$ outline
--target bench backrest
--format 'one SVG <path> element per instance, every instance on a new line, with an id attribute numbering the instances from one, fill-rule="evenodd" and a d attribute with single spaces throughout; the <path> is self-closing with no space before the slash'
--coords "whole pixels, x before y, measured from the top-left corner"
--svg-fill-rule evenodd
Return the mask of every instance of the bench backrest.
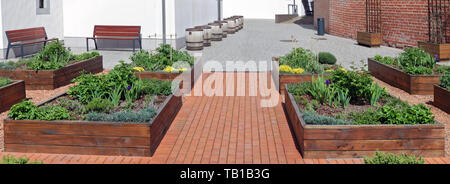
<path id="1" fill-rule="evenodd" d="M 96 25 L 94 29 L 94 37 L 133 37 L 137 38 L 140 37 L 141 31 L 141 26 L 116 26 Z"/>
<path id="2" fill-rule="evenodd" d="M 47 35 L 44 27 L 38 27 L 34 28 L 30 28 L 26 29 L 14 30 L 6 31 L 6 34 L 8 39 L 10 43 L 21 42 L 31 41 L 41 39 L 47 39 Z"/>

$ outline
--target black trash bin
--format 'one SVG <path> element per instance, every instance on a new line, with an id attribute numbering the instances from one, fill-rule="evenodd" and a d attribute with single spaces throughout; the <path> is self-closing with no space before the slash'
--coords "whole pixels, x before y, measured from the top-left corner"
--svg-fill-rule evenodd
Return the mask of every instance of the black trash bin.
<path id="1" fill-rule="evenodd" d="M 317 23 L 318 27 L 318 31 L 317 34 L 321 36 L 323 36 L 325 34 L 325 30 L 323 29 L 325 29 L 325 25 L 324 18 L 318 18 L 318 25 Z"/>

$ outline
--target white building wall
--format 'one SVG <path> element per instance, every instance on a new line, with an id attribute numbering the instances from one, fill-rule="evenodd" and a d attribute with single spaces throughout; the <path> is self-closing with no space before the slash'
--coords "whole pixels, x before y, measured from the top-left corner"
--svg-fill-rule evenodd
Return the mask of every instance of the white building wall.
<path id="1" fill-rule="evenodd" d="M 228 17 L 236 15 L 241 15 L 248 19 L 275 19 L 275 14 L 288 14 L 288 4 L 292 4 L 294 2 L 291 0 L 223 0 L 223 16 Z M 298 12 L 300 16 L 305 15 L 305 13 L 301 0 L 297 0 L 296 3 L 298 6 Z"/>
<path id="2" fill-rule="evenodd" d="M 182 44 L 184 47 L 185 37 L 185 29 L 194 27 L 202 25 L 206 25 L 215 21 L 218 20 L 218 16 L 217 1 L 215 0 L 175 0 L 175 10 L 174 8 L 175 16 L 175 23 L 177 39 L 177 47 Z"/>
<path id="3" fill-rule="evenodd" d="M 45 27 L 47 34 L 49 38 L 57 38 L 62 39 L 64 30 L 63 21 L 63 4 L 62 0 L 50 0 L 50 13 L 38 15 L 36 12 L 37 6 L 37 0 L 1 0 L 1 26 L 0 30 L 2 34 L 0 40 L 2 44 L 0 49 L 6 50 L 8 42 L 6 36 L 5 31 L 19 29 L 31 28 L 36 27 Z M 14 56 L 13 51 L 9 55 Z M 2 52 L 3 55 L 5 52 Z"/>

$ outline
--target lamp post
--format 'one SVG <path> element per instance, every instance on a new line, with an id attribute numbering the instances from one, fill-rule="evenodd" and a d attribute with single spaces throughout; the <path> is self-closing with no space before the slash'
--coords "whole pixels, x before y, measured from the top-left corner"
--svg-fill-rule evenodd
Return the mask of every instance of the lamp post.
<path id="1" fill-rule="evenodd" d="M 162 36 L 163 44 L 166 44 L 166 13 L 165 0 L 162 0 Z"/>

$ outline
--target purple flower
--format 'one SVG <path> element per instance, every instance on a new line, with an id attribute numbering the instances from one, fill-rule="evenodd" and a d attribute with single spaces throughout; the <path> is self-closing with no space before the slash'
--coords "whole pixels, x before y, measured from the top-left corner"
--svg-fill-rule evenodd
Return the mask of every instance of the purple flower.
<path id="1" fill-rule="evenodd" d="M 330 80 L 326 80 L 326 84 L 328 87 L 331 83 L 331 81 Z"/>
<path id="2" fill-rule="evenodd" d="M 436 60 L 436 63 L 439 62 L 439 57 L 436 53 L 434 56 Z"/>
<path id="3" fill-rule="evenodd" d="M 131 90 L 131 86 L 128 86 L 127 89 L 128 91 Z"/>

